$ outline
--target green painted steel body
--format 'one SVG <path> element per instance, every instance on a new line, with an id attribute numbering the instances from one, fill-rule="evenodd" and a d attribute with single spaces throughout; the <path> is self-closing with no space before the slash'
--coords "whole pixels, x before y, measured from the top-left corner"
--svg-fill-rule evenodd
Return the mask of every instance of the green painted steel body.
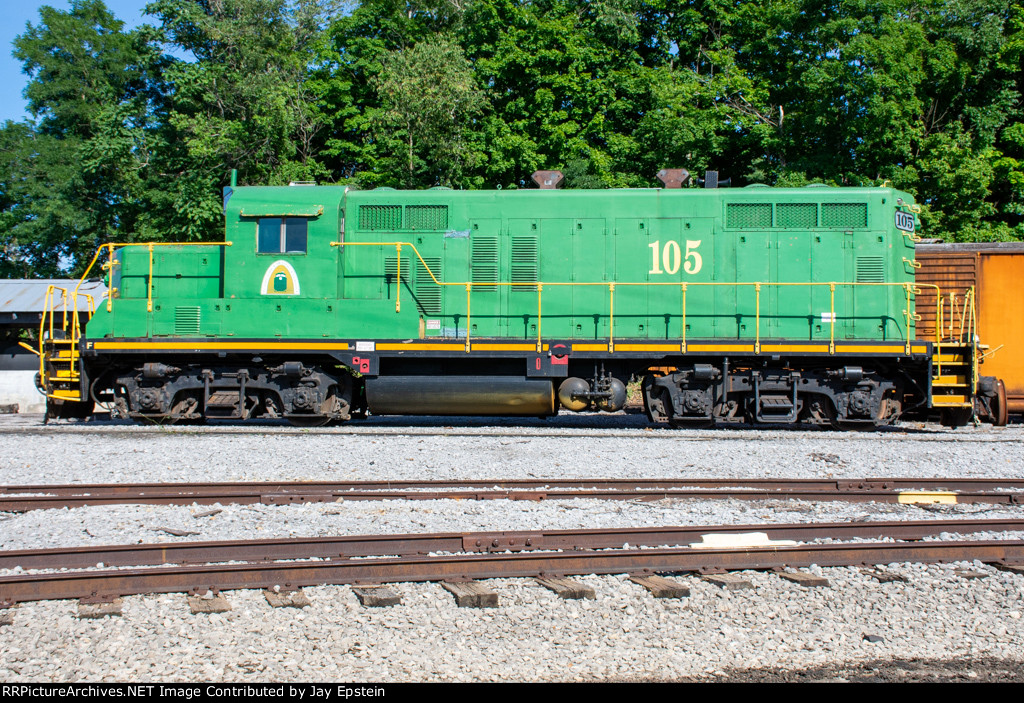
<path id="1" fill-rule="evenodd" d="M 905 285 L 914 283 L 912 238 L 894 225 L 913 203 L 910 195 L 891 189 L 799 188 L 464 191 L 351 190 L 343 187 L 292 186 L 227 188 L 225 246 L 154 247 L 150 292 L 150 252 L 145 246 L 118 249 L 110 285 L 117 290 L 109 312 L 103 305 L 87 325 L 86 338 L 367 339 L 466 338 L 498 338 L 509 339 L 638 340 L 846 340 L 901 341 L 914 336 Z M 260 221 L 306 221 L 305 253 L 258 253 Z"/>

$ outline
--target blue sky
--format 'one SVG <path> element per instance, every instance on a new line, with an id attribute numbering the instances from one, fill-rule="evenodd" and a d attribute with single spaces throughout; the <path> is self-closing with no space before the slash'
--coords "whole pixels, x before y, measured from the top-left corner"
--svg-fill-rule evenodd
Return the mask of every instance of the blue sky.
<path id="1" fill-rule="evenodd" d="M 22 72 L 22 64 L 12 56 L 14 38 L 26 31 L 26 22 L 37 26 L 40 21 L 39 8 L 47 5 L 65 11 L 70 9 L 70 0 L 0 0 L 4 22 L 0 26 L 0 43 L 4 47 L 0 59 L 0 123 L 6 120 L 21 120 L 29 117 L 22 94 L 29 77 Z M 147 21 L 152 22 L 152 18 L 143 18 L 142 10 L 150 0 L 103 0 L 109 10 L 129 28 L 137 26 Z"/>

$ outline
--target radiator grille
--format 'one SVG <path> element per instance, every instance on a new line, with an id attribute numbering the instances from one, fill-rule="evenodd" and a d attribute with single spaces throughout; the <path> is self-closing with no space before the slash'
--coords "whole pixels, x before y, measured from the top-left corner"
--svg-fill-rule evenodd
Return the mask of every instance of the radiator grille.
<path id="1" fill-rule="evenodd" d="M 360 229 L 369 231 L 392 230 L 402 229 L 402 205 L 362 205 L 359 209 L 359 223 Z"/>
<path id="2" fill-rule="evenodd" d="M 777 226 L 781 228 L 812 228 L 817 227 L 817 205 L 813 203 L 801 204 L 781 203 L 776 205 Z"/>
<path id="3" fill-rule="evenodd" d="M 417 230 L 446 230 L 448 226 L 448 207 L 443 205 L 439 206 L 429 205 L 413 205 L 406 207 L 406 229 Z"/>
<path id="4" fill-rule="evenodd" d="M 867 227 L 867 203 L 828 203 L 822 205 L 822 223 L 823 227 L 850 229 Z"/>
<path id="5" fill-rule="evenodd" d="M 735 203 L 727 205 L 727 227 L 734 229 L 767 228 L 772 227 L 772 205 L 757 203 Z"/>

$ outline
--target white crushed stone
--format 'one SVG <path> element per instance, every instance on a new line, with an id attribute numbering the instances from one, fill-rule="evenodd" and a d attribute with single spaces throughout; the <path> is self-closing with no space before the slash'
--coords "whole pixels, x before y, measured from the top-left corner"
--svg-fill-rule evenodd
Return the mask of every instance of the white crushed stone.
<path id="1" fill-rule="evenodd" d="M 657 600 L 624 576 L 580 576 L 598 594 L 595 601 L 565 601 L 529 580 L 488 580 L 501 599 L 497 610 L 459 609 L 438 584 L 394 584 L 404 602 L 390 609 L 362 608 L 347 585 L 306 588 L 313 605 L 302 610 L 270 608 L 260 591 L 229 591 L 230 613 L 191 616 L 183 594 L 128 596 L 121 617 L 79 621 L 72 601 L 25 603 L 13 610 L 13 624 L 0 626 L 0 678 L 6 681 L 247 680 L 461 681 L 667 679 L 751 668 L 798 669 L 830 663 L 919 658 L 1024 660 L 1024 577 L 979 564 L 889 565 L 910 581 L 882 584 L 852 568 L 811 568 L 831 580 L 831 588 L 804 588 L 769 573 L 745 572 L 754 589 L 727 592 L 694 576 L 678 576 L 692 591 L 687 600 Z M 546 422 L 384 417 L 328 430 L 299 430 L 285 426 L 136 428 L 114 423 L 38 425 L 38 419 L 4 415 L 0 420 L 0 484 L 209 481 L 642 477 L 776 478 L 957 477 L 1024 478 L 1024 426 L 949 430 L 927 425 L 867 434 L 806 430 L 675 431 L 649 428 L 636 416 L 563 416 Z M 576 501 L 360 501 L 282 506 L 106 506 L 0 515 L 0 550 L 63 546 L 380 533 L 555 529 L 790 522 L 937 519 L 943 517 L 1024 518 L 1024 505 L 913 505 L 730 500 Z M 988 577 L 968 581 L 953 574 L 958 567 L 979 570 Z M 157 530 L 161 527 L 199 532 L 182 538 Z M 1020 533 L 985 534 L 984 539 L 1021 539 Z M 215 507 L 223 512 L 202 519 L 192 516 Z"/>

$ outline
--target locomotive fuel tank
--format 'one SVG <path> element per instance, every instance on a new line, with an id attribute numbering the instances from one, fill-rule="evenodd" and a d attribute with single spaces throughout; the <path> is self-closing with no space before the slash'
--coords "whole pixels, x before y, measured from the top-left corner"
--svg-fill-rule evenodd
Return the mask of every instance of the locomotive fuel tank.
<path id="1" fill-rule="evenodd" d="M 369 410 L 375 414 L 432 415 L 549 416 L 558 412 L 553 382 L 549 379 L 521 378 L 502 376 L 444 377 L 407 375 L 366 378 L 366 397 Z"/>

